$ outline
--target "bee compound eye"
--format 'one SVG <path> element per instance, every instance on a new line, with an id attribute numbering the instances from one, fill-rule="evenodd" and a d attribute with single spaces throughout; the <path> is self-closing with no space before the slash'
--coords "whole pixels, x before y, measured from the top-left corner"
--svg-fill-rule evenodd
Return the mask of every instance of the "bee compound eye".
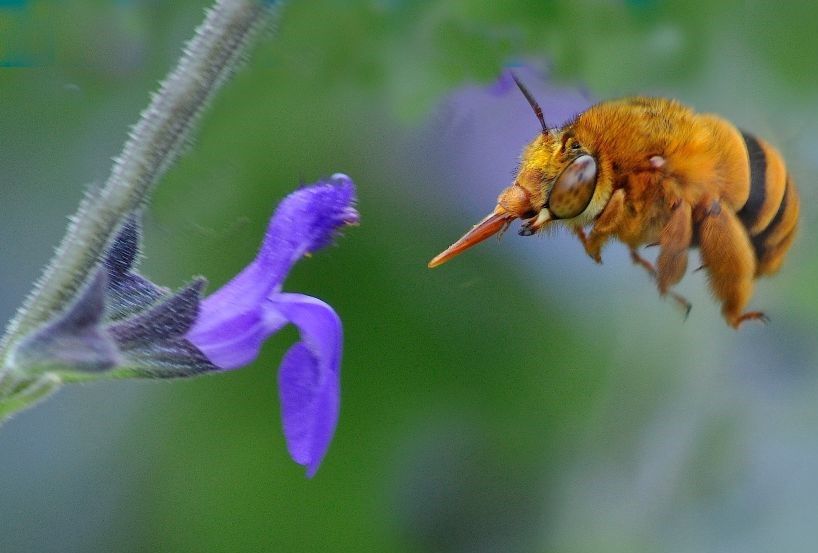
<path id="1" fill-rule="evenodd" d="M 553 217 L 561 219 L 568 219 L 576 217 L 582 213 L 591 201 L 596 187 L 597 165 L 593 157 L 589 155 L 581 155 L 568 165 L 557 178 L 549 196 L 548 205 Z"/>

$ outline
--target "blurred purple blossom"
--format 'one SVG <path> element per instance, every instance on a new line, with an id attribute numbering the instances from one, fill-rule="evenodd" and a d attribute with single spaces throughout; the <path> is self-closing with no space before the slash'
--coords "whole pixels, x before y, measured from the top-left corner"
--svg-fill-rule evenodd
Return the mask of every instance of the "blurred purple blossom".
<path id="1" fill-rule="evenodd" d="M 219 290 L 202 300 L 196 322 L 186 338 L 203 352 L 212 363 L 226 371 L 247 365 L 257 357 L 263 341 L 288 323 L 296 325 L 302 339 L 290 348 L 283 358 L 279 371 L 279 386 L 284 432 L 289 452 L 295 461 L 306 466 L 308 477 L 315 474 L 329 446 L 338 420 L 342 342 L 341 320 L 329 305 L 313 297 L 281 291 L 283 282 L 296 261 L 328 244 L 341 227 L 358 222 L 359 216 L 355 208 L 355 187 L 347 175 L 335 174 L 330 179 L 297 190 L 283 200 L 271 219 L 258 255 L 246 268 Z"/>
<path id="2" fill-rule="evenodd" d="M 577 86 L 562 86 L 554 82 L 546 71 L 529 64 L 516 64 L 502 71 L 493 83 L 467 85 L 454 90 L 441 104 L 436 122 L 421 139 L 428 147 L 421 154 L 428 160 L 438 160 L 436 171 L 448 175 L 453 185 L 442 188 L 460 208 L 466 208 L 465 218 L 470 221 L 485 214 L 498 193 L 511 182 L 513 170 L 524 146 L 540 132 L 540 126 L 531 108 L 514 83 L 510 71 L 514 72 L 529 89 L 542 108 L 546 122 L 551 126 L 560 126 L 589 107 L 594 102 L 583 89 Z M 442 187 L 433 184 L 436 194 L 440 194 Z M 443 157 L 436 156 L 436 152 L 442 153 Z"/>

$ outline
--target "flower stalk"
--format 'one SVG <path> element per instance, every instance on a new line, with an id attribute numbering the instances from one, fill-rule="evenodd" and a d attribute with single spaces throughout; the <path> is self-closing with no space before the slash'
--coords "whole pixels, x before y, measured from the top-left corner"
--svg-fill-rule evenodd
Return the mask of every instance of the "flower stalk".
<path id="1" fill-rule="evenodd" d="M 58 389 L 63 379 L 53 372 L 38 373 L 36 366 L 22 373 L 15 365 L 13 351 L 20 340 L 55 318 L 68 307 L 88 282 L 114 238 L 130 215 L 144 206 L 153 188 L 190 140 L 195 125 L 211 99 L 241 63 L 255 39 L 278 10 L 278 2 L 266 0 L 217 0 L 185 48 L 177 65 L 164 80 L 133 128 L 103 187 L 86 195 L 70 222 L 66 235 L 38 281 L 8 326 L 0 343 L 0 421 L 40 400 Z"/>
<path id="2" fill-rule="evenodd" d="M 207 104 L 240 64 L 253 40 L 266 25 L 277 8 L 278 2 L 255 0 L 218 0 L 186 46 L 177 66 L 162 83 L 130 133 L 121 153 L 115 160 L 111 174 L 100 190 L 86 196 L 70 223 L 66 234 L 40 279 L 8 327 L 0 345 L 0 360 L 5 371 L 10 345 L 64 308 L 86 280 L 126 216 L 143 205 L 156 183 L 178 157 L 182 148 L 190 141 L 191 132 Z"/>

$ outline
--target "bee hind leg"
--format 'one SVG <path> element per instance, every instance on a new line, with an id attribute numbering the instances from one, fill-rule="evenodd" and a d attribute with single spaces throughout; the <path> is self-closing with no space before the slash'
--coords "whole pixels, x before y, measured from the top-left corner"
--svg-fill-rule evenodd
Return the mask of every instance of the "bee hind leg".
<path id="1" fill-rule="evenodd" d="M 764 312 L 758 311 L 749 311 L 751 312 L 746 312 L 739 316 L 736 326 L 737 328 L 742 322 L 750 320 L 757 320 L 764 324 L 770 323 L 770 319 Z"/>
<path id="2" fill-rule="evenodd" d="M 730 326 L 737 328 L 745 321 L 752 320 L 767 321 L 767 317 L 760 311 L 743 312 L 753 293 L 753 281 L 756 265 L 751 243 L 741 223 L 732 210 L 720 205 L 720 209 L 709 209 L 704 215 L 699 226 L 699 242 L 702 259 L 708 273 L 710 286 L 714 294 L 722 303 L 722 314 Z"/>

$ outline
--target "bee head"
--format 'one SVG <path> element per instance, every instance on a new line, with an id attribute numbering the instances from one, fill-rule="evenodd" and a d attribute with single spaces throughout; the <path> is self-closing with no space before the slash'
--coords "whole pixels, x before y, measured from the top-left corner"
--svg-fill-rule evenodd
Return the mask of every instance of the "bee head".
<path id="1" fill-rule="evenodd" d="M 525 221 L 521 234 L 528 235 L 542 228 L 547 221 L 573 219 L 583 214 L 593 198 L 597 180 L 597 161 L 576 138 L 570 126 L 562 129 L 552 130 L 535 138 L 523 151 L 517 177 L 512 185 L 502 193 L 497 202 Z M 510 193 L 514 189 L 520 189 L 529 201 L 523 211 L 521 203 L 509 201 L 521 193 Z"/>
<path id="2" fill-rule="evenodd" d="M 573 134 L 572 124 L 560 129 L 549 129 L 544 119 L 541 108 L 523 84 L 512 74 L 513 78 L 533 109 L 541 125 L 542 132 L 523 150 L 517 175 L 513 183 L 500 193 L 494 210 L 456 242 L 429 262 L 430 268 L 440 265 L 463 251 L 504 230 L 515 219 L 524 220 L 519 234 L 526 236 L 541 231 L 550 221 L 562 219 L 573 219 L 583 214 L 591 202 L 596 188 L 597 164 L 594 158 Z"/>

